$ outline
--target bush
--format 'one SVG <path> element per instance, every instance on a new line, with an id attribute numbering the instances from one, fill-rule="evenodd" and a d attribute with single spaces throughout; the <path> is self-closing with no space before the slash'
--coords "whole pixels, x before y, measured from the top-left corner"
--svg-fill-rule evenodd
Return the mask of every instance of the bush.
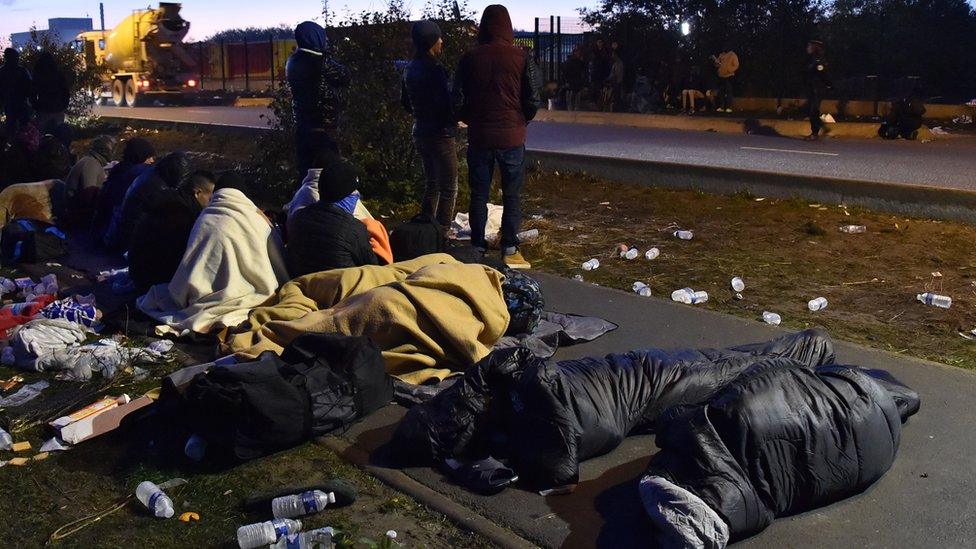
<path id="1" fill-rule="evenodd" d="M 404 110 L 400 102 L 400 84 L 403 66 L 412 56 L 409 14 L 399 2 L 391 2 L 386 11 L 362 13 L 338 27 L 328 29 L 336 56 L 351 70 L 352 80 L 340 122 L 339 137 L 342 153 L 360 169 L 361 193 L 374 204 L 378 203 L 396 210 L 418 201 L 423 189 L 423 172 L 412 138 L 412 118 Z M 276 195 L 279 202 L 287 201 L 297 185 L 295 178 L 294 126 L 290 91 L 285 81 L 275 91 L 268 118 L 271 131 L 262 138 L 259 157 L 253 172 L 263 191 Z M 442 61 L 450 73 L 472 40 L 471 26 L 463 21 L 442 21 L 440 25 L 444 35 L 445 48 Z M 436 18 L 452 12 L 453 2 L 444 1 L 428 8 L 424 16 Z"/>

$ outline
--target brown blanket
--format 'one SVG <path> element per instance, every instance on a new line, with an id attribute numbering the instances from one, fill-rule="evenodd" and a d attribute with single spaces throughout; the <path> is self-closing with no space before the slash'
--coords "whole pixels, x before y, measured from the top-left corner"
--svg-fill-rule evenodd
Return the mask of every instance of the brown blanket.
<path id="1" fill-rule="evenodd" d="M 254 358 L 266 349 L 278 353 L 297 336 L 307 332 L 331 332 L 369 336 L 382 351 L 388 372 L 407 382 L 422 383 L 432 378 L 443 379 L 453 371 L 459 371 L 483 358 L 508 327 L 509 316 L 502 292 L 503 274 L 485 266 L 461 264 L 446 254 L 433 254 L 402 263 L 335 270 L 307 275 L 289 282 L 262 306 L 250 312 L 248 324 L 223 336 L 224 349 L 244 358 Z"/>

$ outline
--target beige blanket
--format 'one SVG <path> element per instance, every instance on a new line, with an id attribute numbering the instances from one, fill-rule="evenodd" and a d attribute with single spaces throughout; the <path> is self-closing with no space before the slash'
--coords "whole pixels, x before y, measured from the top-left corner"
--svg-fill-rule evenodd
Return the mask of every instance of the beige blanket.
<path id="1" fill-rule="evenodd" d="M 369 336 L 382 351 L 388 372 L 410 383 L 421 383 L 433 378 L 442 379 L 452 372 L 461 370 L 483 358 L 507 329 L 509 316 L 502 292 L 503 274 L 485 266 L 461 264 L 446 254 L 435 254 L 392 265 L 342 269 L 307 275 L 289 282 L 262 306 L 250 312 L 249 325 L 222 337 L 225 350 L 252 359 L 267 349 L 279 353 L 295 338 L 307 331 Z"/>

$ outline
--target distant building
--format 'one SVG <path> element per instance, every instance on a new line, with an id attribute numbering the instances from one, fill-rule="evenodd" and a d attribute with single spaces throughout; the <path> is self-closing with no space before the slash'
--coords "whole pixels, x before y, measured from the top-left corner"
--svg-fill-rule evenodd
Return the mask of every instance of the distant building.
<path id="1" fill-rule="evenodd" d="M 46 35 L 57 40 L 62 43 L 73 42 L 79 33 L 93 30 L 92 18 L 53 18 L 48 20 L 48 28 L 35 30 L 39 39 Z M 21 49 L 31 41 L 31 31 L 23 31 L 25 32 L 12 33 L 10 36 L 13 48 Z"/>

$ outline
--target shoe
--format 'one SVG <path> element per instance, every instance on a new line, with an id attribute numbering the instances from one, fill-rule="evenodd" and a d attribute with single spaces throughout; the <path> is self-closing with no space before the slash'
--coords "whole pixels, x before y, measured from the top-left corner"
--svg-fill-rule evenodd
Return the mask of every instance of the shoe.
<path id="1" fill-rule="evenodd" d="M 804 138 L 805 141 L 819 141 L 819 134 L 815 134 L 811 133 L 811 134 L 805 137 Z"/>
<path id="2" fill-rule="evenodd" d="M 503 261 L 509 268 L 516 269 L 530 269 L 531 265 L 522 255 L 517 249 L 514 253 L 507 255 L 503 255 Z"/>

